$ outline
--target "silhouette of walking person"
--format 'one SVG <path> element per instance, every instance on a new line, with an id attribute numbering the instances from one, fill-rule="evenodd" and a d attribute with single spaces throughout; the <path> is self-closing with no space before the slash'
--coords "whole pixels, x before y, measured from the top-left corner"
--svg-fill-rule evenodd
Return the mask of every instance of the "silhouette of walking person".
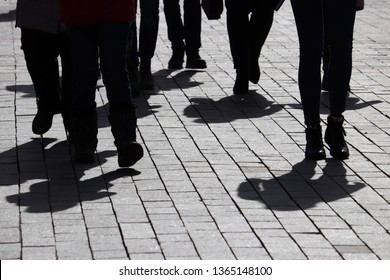
<path id="1" fill-rule="evenodd" d="M 275 1 L 244 0 L 240 1 L 234 0 L 226 0 L 227 18 L 227 27 L 231 52 L 233 59 L 234 67 L 236 70 L 236 77 L 233 89 L 233 94 L 244 94 L 248 92 L 249 81 L 255 84 L 258 83 L 260 76 L 260 70 L 258 62 L 261 50 L 272 26 L 275 5 Z"/>
<path id="2" fill-rule="evenodd" d="M 117 149 L 119 167 L 125 167 L 132 166 L 143 157 L 143 148 L 136 140 L 136 115 L 131 93 L 126 65 L 126 55 L 129 26 L 135 19 L 135 10 L 134 0 L 119 0 L 115 1 L 107 0 L 60 0 L 60 13 L 62 21 L 67 25 L 69 34 L 69 42 L 72 58 L 72 94 L 73 98 L 72 107 L 72 133 L 74 137 L 74 158 L 77 163 L 89 163 L 94 162 L 94 153 L 96 149 L 98 129 L 95 97 L 99 66 L 98 61 L 100 57 L 100 67 L 103 77 L 103 82 L 106 88 L 109 105 L 109 120 Z"/>
<path id="3" fill-rule="evenodd" d="M 67 34 L 64 27 L 60 24 L 58 14 L 58 0 L 38 0 L 34 1 L 26 0 L 18 0 L 16 12 L 16 26 L 21 29 L 21 45 L 24 55 L 28 71 L 32 80 L 37 99 L 37 112 L 32 123 L 32 129 L 33 133 L 38 135 L 46 133 L 52 126 L 52 120 L 54 115 L 62 112 L 66 130 L 69 126 L 69 116 L 71 77 L 70 54 L 68 47 Z M 62 80 L 60 81 L 60 72 L 58 58 L 61 57 L 62 73 Z"/>
<path id="4" fill-rule="evenodd" d="M 164 10 L 168 31 L 168 39 L 170 40 L 172 49 L 172 55 L 168 63 L 168 69 L 183 69 L 184 53 L 186 54 L 186 68 L 197 69 L 195 68 L 202 69 L 207 68 L 206 61 L 201 58 L 199 54 L 199 50 L 201 46 L 201 9 L 200 0 L 183 0 L 184 16 L 184 21 L 181 17 L 181 8 L 179 4 L 179 0 L 164 0 Z"/>
<path id="5" fill-rule="evenodd" d="M 329 145 L 331 157 L 342 160 L 349 158 L 349 150 L 344 138 L 345 134 L 343 126 L 344 119 L 343 114 L 346 108 L 346 101 L 352 68 L 352 44 L 356 7 L 356 0 L 347 0 L 343 1 L 333 0 L 291 0 L 299 37 L 300 54 L 298 80 L 304 115 L 306 139 L 305 158 L 316 160 L 324 159 L 326 155 L 322 138 L 322 131 L 320 123 L 321 69 L 321 59 L 324 43 L 324 30 L 326 29 L 328 37 L 329 53 L 329 68 L 328 73 L 330 101 L 330 114 L 327 119 L 327 127 L 325 133 L 325 141 Z M 324 23 L 324 14 L 328 21 Z"/>
<path id="6" fill-rule="evenodd" d="M 131 27 L 132 35 L 128 50 L 127 66 L 129 70 L 129 76 L 133 95 L 137 95 L 142 90 L 154 90 L 154 79 L 151 70 L 151 61 L 154 55 L 156 47 L 159 24 L 159 0 L 140 0 L 135 3 L 139 3 L 140 13 L 140 24 L 139 33 L 137 37 L 137 27 L 135 21 Z"/>

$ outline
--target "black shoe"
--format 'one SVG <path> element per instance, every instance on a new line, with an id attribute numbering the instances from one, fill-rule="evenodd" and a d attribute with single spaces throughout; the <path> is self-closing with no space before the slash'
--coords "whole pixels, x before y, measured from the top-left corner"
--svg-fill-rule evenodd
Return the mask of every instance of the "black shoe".
<path id="1" fill-rule="evenodd" d="M 134 142 L 123 143 L 122 145 L 118 145 L 117 147 L 118 157 L 118 163 L 119 167 L 128 167 L 132 166 L 143 157 L 144 153 L 142 146 L 138 143 L 134 141 Z"/>
<path id="2" fill-rule="evenodd" d="M 141 91 L 142 90 L 154 90 L 154 80 L 151 71 L 151 67 L 150 63 L 141 64 L 140 69 L 140 83 L 139 83 Z"/>
<path id="3" fill-rule="evenodd" d="M 349 150 L 344 138 L 346 134 L 343 127 L 344 117 L 342 116 L 336 118 L 336 119 L 329 115 L 328 119 L 328 123 L 327 128 L 325 132 L 325 142 L 329 145 L 330 151 L 331 156 L 336 159 L 343 160 L 349 158 Z"/>
<path id="4" fill-rule="evenodd" d="M 253 84 L 257 84 L 260 78 L 260 70 L 259 66 L 258 61 L 254 61 L 252 62 L 251 63 L 249 77 L 249 81 L 253 83 Z"/>
<path id="5" fill-rule="evenodd" d="M 32 130 L 34 134 L 41 135 L 45 133 L 51 128 L 53 119 L 54 113 L 41 110 L 38 109 L 37 113 L 34 118 L 32 124 Z"/>
<path id="6" fill-rule="evenodd" d="M 110 108 L 109 120 L 111 125 L 111 130 L 115 140 L 114 143 L 117 148 L 118 156 L 118 163 L 119 167 L 128 167 L 133 165 L 142 158 L 144 154 L 143 150 L 142 145 L 136 142 L 136 117 L 135 110 L 132 106 L 131 108 Z"/>
<path id="7" fill-rule="evenodd" d="M 206 61 L 201 58 L 198 53 L 191 55 L 187 55 L 186 68 L 195 69 L 203 69 L 207 68 L 207 66 Z"/>
<path id="8" fill-rule="evenodd" d="M 321 160 L 326 158 L 326 155 L 323 142 L 322 139 L 322 132 L 320 124 L 315 126 L 305 128 L 306 140 L 305 157 L 306 159 L 315 160 Z"/>
<path id="9" fill-rule="evenodd" d="M 233 88 L 233 92 L 236 96 L 237 95 L 247 94 L 249 89 L 249 84 L 248 86 L 249 81 L 247 77 L 247 75 L 237 73 L 236 78 L 236 80 Z"/>
<path id="10" fill-rule="evenodd" d="M 178 52 L 174 51 L 171 58 L 170 59 L 168 63 L 168 69 L 178 70 L 183 68 L 184 56 L 184 51 L 182 52 L 183 51 Z"/>

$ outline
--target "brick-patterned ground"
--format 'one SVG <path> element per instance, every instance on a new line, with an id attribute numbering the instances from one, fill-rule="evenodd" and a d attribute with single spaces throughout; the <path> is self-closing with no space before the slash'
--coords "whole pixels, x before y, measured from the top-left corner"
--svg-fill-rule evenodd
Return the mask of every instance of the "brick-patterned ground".
<path id="1" fill-rule="evenodd" d="M 42 139 L 32 134 L 31 122 L 36 110 L 35 95 L 20 46 L 20 30 L 14 27 L 16 0 L 0 3 L 0 259 L 390 259 L 390 121 L 390 33 L 390 7 L 387 0 L 368 1 L 365 10 L 357 14 L 354 49 L 354 65 L 346 121 L 347 138 L 352 157 L 344 162 L 328 159 L 320 162 L 304 161 L 303 151 L 305 143 L 303 119 L 297 83 L 298 45 L 292 10 L 288 1 L 275 16 L 275 21 L 261 58 L 262 75 L 258 85 L 251 85 L 249 95 L 241 97 L 232 96 L 234 73 L 227 36 L 225 13 L 220 21 L 208 21 L 204 15 L 201 54 L 207 61 L 209 67 L 204 71 L 181 70 L 172 72 L 165 69 L 171 54 L 162 8 L 158 45 L 152 68 L 156 82 L 156 90 L 146 92 L 135 99 L 138 109 L 139 141 L 145 146 L 146 156 L 131 169 L 118 170 L 115 149 L 107 119 L 105 88 L 101 85 L 97 91 L 99 118 L 99 141 L 96 164 L 78 165 L 72 162 L 61 118 L 56 116 L 51 130 Z M 323 95 L 322 112 L 325 121 L 327 113 L 327 94 Z"/>

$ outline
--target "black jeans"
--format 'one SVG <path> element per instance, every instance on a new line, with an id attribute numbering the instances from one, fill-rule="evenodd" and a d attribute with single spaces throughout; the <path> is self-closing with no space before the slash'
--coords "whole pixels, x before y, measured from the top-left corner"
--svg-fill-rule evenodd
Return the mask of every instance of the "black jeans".
<path id="1" fill-rule="evenodd" d="M 249 61 L 254 61 L 257 63 L 262 48 L 272 26 L 274 11 L 274 1 L 252 0 L 226 0 L 227 18 L 227 26 L 231 51 L 235 69 L 239 72 L 248 72 Z"/>
<path id="2" fill-rule="evenodd" d="M 356 10 L 356 0 L 291 0 L 293 10 L 298 31 L 300 50 L 300 57 L 298 79 L 305 120 L 306 125 L 314 125 L 320 123 L 320 115 L 319 110 L 320 106 L 321 84 L 321 59 L 324 43 L 324 31 L 326 28 L 329 48 L 329 66 L 328 71 L 330 102 L 330 113 L 333 115 L 341 115 L 345 110 L 345 105 L 352 68 L 352 49 L 353 33 Z M 327 17 L 326 26 L 324 22 L 324 14 Z"/>
<path id="3" fill-rule="evenodd" d="M 137 36 L 137 27 L 135 22 L 130 26 L 132 34 L 130 50 L 128 65 L 132 64 L 139 65 L 139 58 L 145 62 L 149 64 L 155 52 L 159 25 L 159 0 L 139 0 L 140 12 L 141 15 L 140 20 L 140 27 L 139 36 Z M 139 40 L 139 46 L 137 45 Z"/>
<path id="4" fill-rule="evenodd" d="M 168 38 L 171 42 L 173 51 L 178 51 L 180 52 L 184 50 L 188 53 L 197 53 L 201 45 L 201 11 L 200 0 L 184 0 L 184 24 L 181 17 L 181 11 L 179 3 L 180 0 L 164 0 L 164 10 L 168 31 Z"/>
<path id="5" fill-rule="evenodd" d="M 70 54 L 67 39 L 67 34 L 63 32 L 57 34 L 53 34 L 41 31 L 21 28 L 21 41 L 28 71 L 32 80 L 38 101 L 39 108 L 48 111 L 58 111 L 61 101 L 65 109 L 70 102 L 71 70 Z M 58 60 L 58 56 L 61 56 L 62 72 L 62 81 L 60 84 L 60 77 Z"/>
<path id="6" fill-rule="evenodd" d="M 77 116 L 83 116 L 92 114 L 96 109 L 95 97 L 99 66 L 98 60 L 100 57 L 100 68 L 103 78 L 103 82 L 106 88 L 108 101 L 111 108 L 128 108 L 133 106 L 126 64 L 126 52 L 129 27 L 129 23 L 108 23 L 106 24 L 99 24 L 76 26 L 69 26 L 68 29 L 70 46 L 72 58 L 72 92 L 73 100 L 72 105 L 73 113 Z"/>

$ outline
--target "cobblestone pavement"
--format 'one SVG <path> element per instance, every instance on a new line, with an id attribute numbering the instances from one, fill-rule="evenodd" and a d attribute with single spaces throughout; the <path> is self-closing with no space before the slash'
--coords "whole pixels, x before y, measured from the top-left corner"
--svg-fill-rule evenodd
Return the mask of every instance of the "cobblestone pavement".
<path id="1" fill-rule="evenodd" d="M 99 142 L 95 165 L 78 165 L 73 163 L 60 115 L 55 117 L 52 129 L 40 139 L 31 132 L 31 122 L 36 110 L 34 92 L 20 47 L 20 30 L 14 27 L 16 0 L 7 0 L 0 4 L 0 211 L 0 259 L 335 259 L 390 259 L 390 124 L 389 120 L 390 110 L 390 7 L 387 0 L 368 1 L 365 10 L 357 14 L 354 50 L 354 66 L 345 125 L 351 153 L 350 159 L 342 162 L 331 159 L 316 162 L 304 160 L 303 150 L 305 145 L 303 119 L 297 83 L 298 43 L 291 8 L 289 1 L 275 15 L 275 22 L 260 59 L 262 74 L 259 84 L 250 86 L 251 93 L 243 97 L 232 96 L 234 73 L 227 36 L 225 13 L 220 21 L 208 21 L 204 15 L 201 54 L 207 61 L 209 67 L 204 71 L 183 70 L 174 72 L 166 70 L 171 52 L 166 30 L 165 19 L 161 8 L 158 45 L 152 67 L 157 87 L 156 91 L 148 91 L 135 99 L 139 114 L 138 138 L 145 148 L 145 157 L 132 168 L 118 170 L 116 152 L 107 119 L 105 88 L 101 84 L 97 90 L 99 121 Z M 326 121 L 328 97 L 323 94 L 322 117 Z"/>

